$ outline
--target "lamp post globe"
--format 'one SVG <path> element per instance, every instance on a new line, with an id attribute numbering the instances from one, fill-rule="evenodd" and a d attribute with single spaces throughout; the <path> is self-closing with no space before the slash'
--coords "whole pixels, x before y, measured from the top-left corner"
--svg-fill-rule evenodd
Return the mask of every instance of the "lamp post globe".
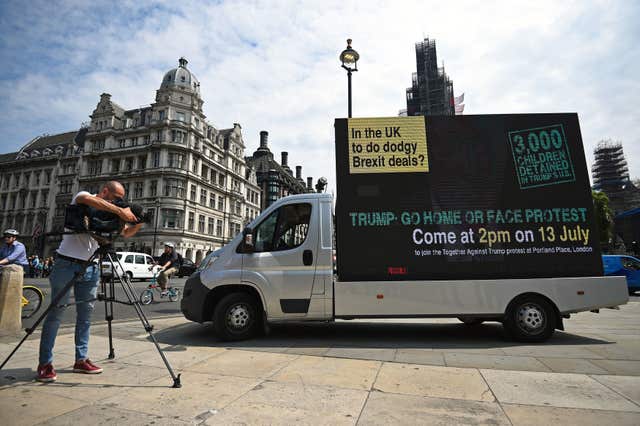
<path id="1" fill-rule="evenodd" d="M 339 57 L 342 64 L 341 66 L 347 71 L 348 79 L 348 118 L 352 118 L 352 99 L 351 78 L 352 72 L 358 71 L 357 66 L 357 62 L 359 59 L 359 53 L 351 47 L 352 39 L 347 39 L 347 48 L 341 52 Z M 353 65 L 353 68 L 350 66 Z"/>

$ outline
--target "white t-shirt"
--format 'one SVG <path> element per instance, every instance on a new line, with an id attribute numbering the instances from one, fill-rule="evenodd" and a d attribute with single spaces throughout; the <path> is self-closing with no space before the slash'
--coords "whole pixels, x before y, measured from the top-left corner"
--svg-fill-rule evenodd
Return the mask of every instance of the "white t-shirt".
<path id="1" fill-rule="evenodd" d="M 62 241 L 57 251 L 59 254 L 77 259 L 86 261 L 92 256 L 99 246 L 98 242 L 88 234 L 78 233 L 80 234 L 67 234 L 63 235 Z M 81 191 L 74 196 L 71 202 L 71 205 L 77 205 L 76 200 L 79 195 L 93 195 L 86 191 Z M 71 232 L 71 230 L 65 228 L 65 232 Z"/>

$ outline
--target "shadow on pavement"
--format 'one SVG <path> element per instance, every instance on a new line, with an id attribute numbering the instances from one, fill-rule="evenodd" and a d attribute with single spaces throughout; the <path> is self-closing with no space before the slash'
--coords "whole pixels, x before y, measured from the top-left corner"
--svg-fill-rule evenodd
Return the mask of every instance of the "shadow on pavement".
<path id="1" fill-rule="evenodd" d="M 169 328 L 159 331 L 155 335 L 159 342 L 171 345 L 211 347 L 227 347 L 249 349 L 269 348 L 312 347 L 408 349 L 423 349 L 432 348 L 437 349 L 476 348 L 480 349 L 493 348 L 502 348 L 527 345 L 509 340 L 500 323 L 486 323 L 481 325 L 469 326 L 462 324 L 446 324 L 368 323 L 364 322 L 352 323 L 339 322 L 337 323 L 301 323 L 272 325 L 269 336 L 238 342 L 222 342 L 214 336 L 212 325 L 192 323 Z M 610 344 L 614 342 L 586 337 L 556 330 L 554 337 L 541 345 L 593 345 Z"/>

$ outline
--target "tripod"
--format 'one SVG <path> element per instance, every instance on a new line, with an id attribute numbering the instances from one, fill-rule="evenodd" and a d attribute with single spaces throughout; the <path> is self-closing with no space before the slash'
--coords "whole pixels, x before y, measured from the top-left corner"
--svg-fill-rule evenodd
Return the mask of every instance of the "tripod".
<path id="1" fill-rule="evenodd" d="M 35 322 L 32 327 L 25 329 L 26 334 L 0 366 L 1 370 L 54 307 L 67 307 L 72 304 L 60 305 L 59 303 L 75 283 L 84 273 L 86 269 L 94 260 L 98 259 L 101 271 L 100 277 L 101 285 L 101 292 L 96 299 L 77 301 L 73 304 L 86 303 L 98 300 L 103 300 L 105 304 L 105 316 L 108 326 L 109 350 L 108 359 L 115 358 L 112 333 L 113 303 L 119 303 L 132 306 L 159 353 L 173 381 L 172 388 L 181 388 L 180 373 L 176 376 L 152 332 L 153 327 L 149 322 L 137 298 L 129 277 L 125 274 L 120 274 L 124 269 L 118 259 L 114 259 L 110 245 L 101 244 L 98 249 L 87 261 L 83 262 L 83 266 L 55 297 L 47 308 Z M 116 278 L 121 284 L 128 301 L 120 301 L 115 298 L 115 282 Z M 101 264 L 106 260 L 110 262 L 112 274 L 109 283 L 105 282 Z M 121 268 L 119 271 L 116 264 Z"/>

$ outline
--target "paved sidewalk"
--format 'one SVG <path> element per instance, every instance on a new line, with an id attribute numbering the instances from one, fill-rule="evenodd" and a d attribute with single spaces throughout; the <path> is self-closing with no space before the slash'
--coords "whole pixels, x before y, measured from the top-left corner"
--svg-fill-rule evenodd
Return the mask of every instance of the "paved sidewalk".
<path id="1" fill-rule="evenodd" d="M 182 374 L 182 389 L 170 389 L 172 381 L 159 355 L 138 322 L 119 323 L 114 326 L 116 360 L 104 360 L 108 346 L 105 325 L 95 326 L 91 342 L 92 358 L 106 370 L 100 375 L 73 374 L 73 328 L 64 329 L 55 346 L 58 381 L 50 385 L 33 382 L 39 338 L 34 333 L 0 374 L 0 425 L 61 424 L 119 424 L 333 424 L 515 424 L 640 425 L 640 369 L 636 368 L 640 355 L 640 339 L 637 325 L 640 304 L 636 302 L 615 311 L 571 319 L 568 333 L 561 333 L 546 345 L 520 346 L 498 338 L 499 326 L 486 325 L 473 332 L 452 320 L 409 324 L 353 322 L 330 325 L 276 327 L 270 337 L 226 346 L 212 338 L 208 327 L 187 322 L 182 317 L 153 321 L 154 332 L 174 370 Z M 17 342 L 16 338 L 0 342 L 0 358 L 4 358 Z M 553 368 L 584 370 L 589 373 L 553 372 Z M 443 334 L 460 333 L 458 344 Z M 573 367 L 577 359 L 590 363 Z M 470 369 L 450 365 L 465 362 Z M 418 329 L 422 336 L 408 336 Z M 527 358 L 540 362 L 544 370 L 534 363 Z M 405 336 L 398 331 L 408 329 Z"/>

